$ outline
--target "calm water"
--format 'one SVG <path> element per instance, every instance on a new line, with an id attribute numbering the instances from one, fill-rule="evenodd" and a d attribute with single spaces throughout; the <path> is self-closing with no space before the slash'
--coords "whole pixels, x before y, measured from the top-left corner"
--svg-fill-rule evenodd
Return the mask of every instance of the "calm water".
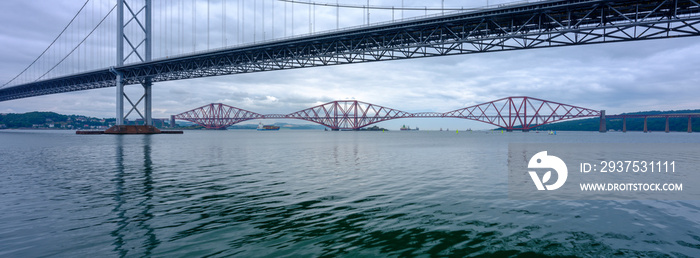
<path id="1" fill-rule="evenodd" d="M 554 137 L 542 133 L 422 132 L 224 131 L 186 131 L 184 135 L 120 136 L 98 135 L 77 135 L 69 131 L 22 131 L 2 130 L 0 137 L 0 257 L 61 256 L 65 257 L 106 256 L 443 256 L 499 255 L 504 256 L 521 254 L 593 256 L 685 256 L 700 256 L 700 201 L 517 201 L 508 199 L 507 159 L 509 142 L 700 142 L 700 134 L 674 133 L 560 133 Z"/>

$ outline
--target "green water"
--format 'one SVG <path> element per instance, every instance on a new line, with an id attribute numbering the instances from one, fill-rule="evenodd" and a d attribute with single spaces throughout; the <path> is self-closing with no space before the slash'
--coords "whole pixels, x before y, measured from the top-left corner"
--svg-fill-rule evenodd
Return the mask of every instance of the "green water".
<path id="1" fill-rule="evenodd" d="M 262 132 L 241 130 L 223 131 L 186 131 L 184 135 L 77 135 L 69 131 L 26 131 L 2 130 L 0 136 L 0 257 L 189 256 L 459 256 L 562 255 L 585 256 L 700 256 L 700 201 L 520 201 L 508 199 L 507 157 L 509 142 L 700 142 L 700 134 L 674 133 L 669 134 L 561 132 L 554 136 L 541 133 L 431 132 L 346 132 L 294 131 Z"/>

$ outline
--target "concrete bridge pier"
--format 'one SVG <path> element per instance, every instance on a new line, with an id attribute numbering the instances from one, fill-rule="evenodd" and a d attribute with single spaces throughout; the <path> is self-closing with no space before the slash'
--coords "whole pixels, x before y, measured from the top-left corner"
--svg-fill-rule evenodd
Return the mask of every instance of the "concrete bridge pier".
<path id="1" fill-rule="evenodd" d="M 665 119 L 666 119 L 665 122 L 665 132 L 668 133 L 669 133 L 670 129 L 669 131 L 669 116 L 666 116 Z"/>
<path id="2" fill-rule="evenodd" d="M 122 75 L 114 70 L 111 72 L 116 73 L 116 118 L 115 125 L 119 126 L 124 124 L 124 113 L 123 109 L 124 103 L 124 87 L 122 79 Z"/>
<path id="3" fill-rule="evenodd" d="M 688 128 L 687 132 L 690 133 L 692 133 L 692 129 L 691 116 L 689 116 L 688 119 Z"/>
<path id="4" fill-rule="evenodd" d="M 644 119 L 643 130 L 644 133 L 647 133 L 648 131 L 647 122 L 647 118 L 645 115 Z"/>
<path id="5" fill-rule="evenodd" d="M 144 105 L 145 125 L 151 126 L 153 125 L 152 120 L 152 89 L 151 91 L 152 86 L 152 82 L 149 80 L 145 83 L 141 85 L 144 87 Z"/>
<path id="6" fill-rule="evenodd" d="M 623 119 L 622 132 L 625 133 L 627 132 L 626 121 L 626 117 L 623 117 Z"/>
<path id="7" fill-rule="evenodd" d="M 600 117 L 599 132 L 601 133 L 605 133 L 607 131 L 606 126 L 605 110 L 601 110 L 600 113 Z"/>

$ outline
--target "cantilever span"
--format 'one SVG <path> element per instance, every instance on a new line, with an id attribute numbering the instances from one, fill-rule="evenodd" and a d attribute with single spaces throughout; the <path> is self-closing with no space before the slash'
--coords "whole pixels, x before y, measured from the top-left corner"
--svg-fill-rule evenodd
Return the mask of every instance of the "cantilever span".
<path id="1" fill-rule="evenodd" d="M 210 129 L 221 129 L 245 121 L 256 119 L 299 119 L 324 125 L 333 130 L 357 130 L 366 126 L 388 120 L 403 118 L 456 118 L 467 119 L 487 123 L 510 131 L 515 130 L 527 131 L 538 126 L 564 120 L 577 118 L 602 116 L 603 112 L 576 106 L 524 96 L 517 96 L 504 98 L 443 113 L 433 112 L 426 112 L 410 113 L 391 108 L 355 100 L 343 100 L 330 102 L 288 114 L 273 114 L 265 115 L 219 103 L 213 103 L 171 116 L 171 125 L 177 119 L 193 122 Z"/>
<path id="2" fill-rule="evenodd" d="M 171 122 L 175 119 L 190 121 L 203 126 L 208 129 L 222 129 L 234 124 L 253 119 L 262 119 L 267 118 L 263 115 L 242 109 L 219 103 L 211 103 L 179 114 L 171 117 Z"/>
<path id="3" fill-rule="evenodd" d="M 468 107 L 444 113 L 444 117 L 463 118 L 488 123 L 507 130 L 520 130 L 527 131 L 541 125 L 569 119 L 587 117 L 594 117 L 601 116 L 601 111 L 535 98 L 529 97 L 507 97 L 504 98 Z"/>
<path id="4" fill-rule="evenodd" d="M 323 125 L 335 130 L 356 130 L 372 124 L 393 119 L 411 117 L 410 113 L 369 103 L 353 100 L 345 100 L 341 101 L 335 101 L 313 107 L 289 114 L 285 117 L 309 121 Z"/>

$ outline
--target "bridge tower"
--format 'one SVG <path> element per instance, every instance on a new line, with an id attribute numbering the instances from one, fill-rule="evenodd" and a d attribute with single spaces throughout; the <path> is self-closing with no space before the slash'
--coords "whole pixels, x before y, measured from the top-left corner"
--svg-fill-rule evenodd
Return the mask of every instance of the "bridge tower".
<path id="1" fill-rule="evenodd" d="M 144 62 L 148 62 L 152 60 L 152 7 L 151 0 L 117 0 L 117 60 L 116 67 L 122 67 L 125 63 Z M 125 85 L 123 75 L 113 67 L 110 71 L 116 75 L 116 126 L 124 125 L 124 121 L 134 110 L 145 121 L 145 125 L 152 126 L 152 102 L 151 91 L 152 83 L 150 78 L 143 79 L 141 83 L 144 89 L 144 94 L 135 103 L 125 94 L 124 89 Z M 132 108 L 124 116 L 124 102 L 125 98 Z M 138 107 L 141 102 L 144 102 L 143 109 L 143 114 L 139 111 Z M 128 34 L 124 31 L 127 30 L 132 33 Z"/>

